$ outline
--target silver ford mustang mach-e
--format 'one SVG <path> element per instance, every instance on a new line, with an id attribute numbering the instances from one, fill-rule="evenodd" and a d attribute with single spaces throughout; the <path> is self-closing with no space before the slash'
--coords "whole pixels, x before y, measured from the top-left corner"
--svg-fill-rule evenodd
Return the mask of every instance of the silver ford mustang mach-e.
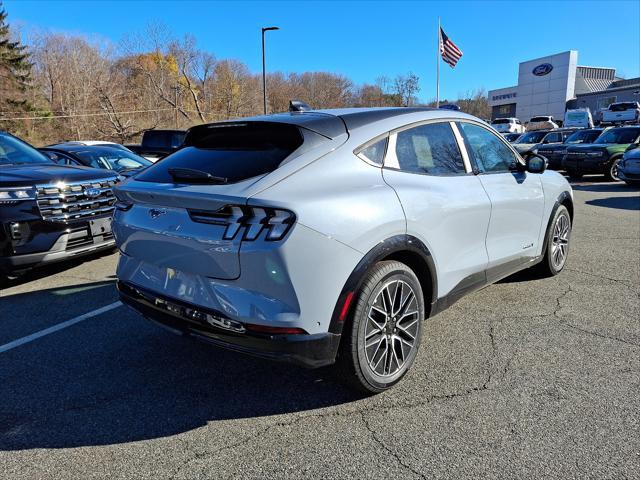
<path id="1" fill-rule="evenodd" d="M 535 266 L 550 276 L 562 271 L 567 257 L 573 214 L 572 189 L 561 175 L 545 169 L 545 159 L 533 154 L 524 160 L 494 129 L 476 118 L 456 111 L 410 108 L 385 108 L 291 112 L 197 126 L 188 131 L 183 148 L 118 186 L 114 230 L 121 253 L 118 268 L 118 286 L 122 300 L 152 321 L 238 351 L 313 367 L 336 363 L 344 378 L 365 391 L 380 392 L 397 383 L 411 367 L 418 351 L 424 321 L 465 295 L 522 269 Z"/>

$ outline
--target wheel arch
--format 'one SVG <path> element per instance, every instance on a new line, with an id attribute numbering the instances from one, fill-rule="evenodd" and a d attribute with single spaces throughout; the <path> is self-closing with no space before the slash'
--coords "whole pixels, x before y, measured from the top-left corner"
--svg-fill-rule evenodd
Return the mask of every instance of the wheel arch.
<path id="1" fill-rule="evenodd" d="M 544 256 L 548 246 L 548 237 L 549 232 L 552 227 L 552 223 L 558 209 L 561 205 L 566 207 L 568 211 L 571 220 L 571 224 L 573 225 L 574 213 L 574 206 L 571 194 L 567 191 L 563 191 L 558 197 L 550 213 L 545 231 L 544 237 L 544 241 L 543 246 L 541 252 L 541 256 Z"/>
<path id="2" fill-rule="evenodd" d="M 416 237 L 404 234 L 391 237 L 380 242 L 365 255 L 355 268 L 347 280 L 336 302 L 329 327 L 329 332 L 341 334 L 343 325 L 351 312 L 353 295 L 357 292 L 360 287 L 365 274 L 372 266 L 381 261 L 390 260 L 400 261 L 412 269 L 420 281 L 428 317 L 437 298 L 437 276 L 435 264 L 432 254 L 426 245 Z M 343 311 L 345 303 L 349 303 L 346 316 Z"/>
<path id="3" fill-rule="evenodd" d="M 551 219 L 557 209 L 557 204 L 562 205 L 566 207 L 569 212 L 570 217 L 572 222 L 574 217 L 574 206 L 572 197 L 568 191 L 563 191 L 559 196 L 553 209 Z"/>

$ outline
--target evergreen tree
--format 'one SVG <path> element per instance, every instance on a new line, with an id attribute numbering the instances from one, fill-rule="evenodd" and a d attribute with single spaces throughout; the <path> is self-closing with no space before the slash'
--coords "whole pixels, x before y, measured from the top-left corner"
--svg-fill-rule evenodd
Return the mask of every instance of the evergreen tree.
<path id="1" fill-rule="evenodd" d="M 29 54 L 26 46 L 22 45 L 19 41 L 12 41 L 9 26 L 6 22 L 7 14 L 0 0 L 0 116 L 2 116 L 4 111 L 25 111 L 30 108 L 26 99 L 26 92 L 30 78 L 32 65 L 29 60 Z M 0 125 L 0 128 L 5 127 L 7 125 Z"/>

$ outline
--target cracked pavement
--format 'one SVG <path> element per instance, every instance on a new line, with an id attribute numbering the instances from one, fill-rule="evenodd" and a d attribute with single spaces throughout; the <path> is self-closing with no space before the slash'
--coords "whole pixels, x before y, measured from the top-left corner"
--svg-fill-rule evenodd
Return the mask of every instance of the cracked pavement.
<path id="1" fill-rule="evenodd" d="M 243 356 L 170 334 L 141 320 L 123 306 L 0 355 L 0 478 L 22 479 L 77 478 L 171 478 L 175 479 L 276 478 L 594 478 L 636 479 L 640 470 L 640 196 L 638 190 L 588 177 L 575 185 L 576 215 L 569 260 L 562 275 L 542 280 L 525 271 L 465 298 L 426 323 L 420 352 L 410 374 L 392 390 L 376 397 L 361 397 L 344 388 L 327 369 L 311 371 Z M 116 255 L 105 254 L 86 261 L 50 267 L 2 288 L 0 295 L 0 345 L 116 301 L 113 284 Z"/>

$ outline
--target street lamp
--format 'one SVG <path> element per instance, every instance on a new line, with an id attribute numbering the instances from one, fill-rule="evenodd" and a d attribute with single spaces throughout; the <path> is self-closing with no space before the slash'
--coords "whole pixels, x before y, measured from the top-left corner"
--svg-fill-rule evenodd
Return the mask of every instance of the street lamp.
<path id="1" fill-rule="evenodd" d="M 263 93 L 264 113 L 266 116 L 267 112 L 267 106 L 266 83 L 266 76 L 265 53 L 265 32 L 273 30 L 279 30 L 279 27 L 271 26 L 273 27 L 263 27 L 262 30 L 262 71 L 263 89 Z"/>

